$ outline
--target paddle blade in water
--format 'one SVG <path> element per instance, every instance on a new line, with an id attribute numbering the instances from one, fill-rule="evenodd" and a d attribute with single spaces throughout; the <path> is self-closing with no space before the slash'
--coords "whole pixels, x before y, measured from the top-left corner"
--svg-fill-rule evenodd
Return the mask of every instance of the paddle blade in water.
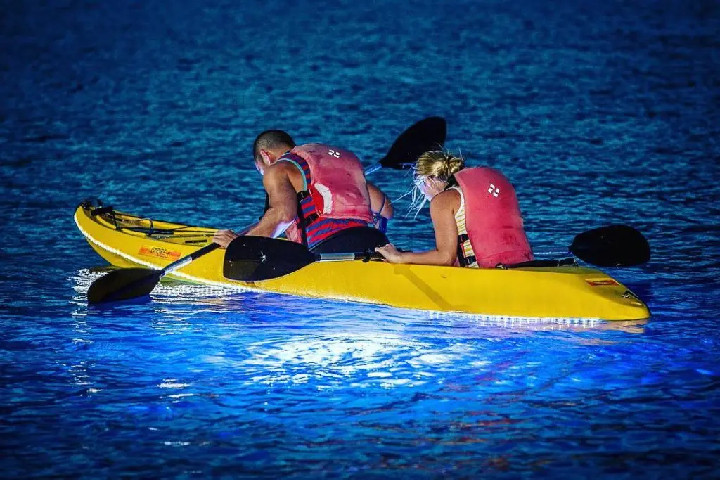
<path id="1" fill-rule="evenodd" d="M 302 245 L 293 242 L 263 237 L 249 236 L 241 236 L 234 240 L 228 247 L 225 254 L 224 269 L 224 277 L 241 281 L 259 281 L 279 277 L 295 271 L 315 261 L 315 256 Z"/>
<path id="2" fill-rule="evenodd" d="M 440 117 L 428 117 L 416 123 L 410 127 L 399 136 L 393 144 L 385 157 L 380 160 L 380 164 L 385 168 L 404 169 L 412 167 L 420 155 L 427 151 L 442 149 L 446 136 L 446 123 L 444 119 Z"/>
<path id="3" fill-rule="evenodd" d="M 650 258 L 650 247 L 645 237 L 638 230 L 626 225 L 612 225 L 583 232 L 575 237 L 569 250 L 580 259 L 592 264 L 605 267 L 626 266 L 633 266 L 647 262 Z"/>
<path id="4" fill-rule="evenodd" d="M 162 275 L 162 271 L 142 268 L 126 268 L 113 271 L 94 281 L 90 286 L 87 293 L 88 301 L 91 304 L 96 304 L 122 300 L 126 300 L 144 296 L 149 294 L 157 284 Z"/>

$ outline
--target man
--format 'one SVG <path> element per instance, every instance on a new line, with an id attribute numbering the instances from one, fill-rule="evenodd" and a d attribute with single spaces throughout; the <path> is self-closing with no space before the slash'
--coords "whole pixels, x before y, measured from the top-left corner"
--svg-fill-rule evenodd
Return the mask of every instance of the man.
<path id="1" fill-rule="evenodd" d="M 392 217 L 393 209 L 385 194 L 365 179 L 361 163 L 352 152 L 321 144 L 309 144 L 297 146 L 289 134 L 280 130 L 268 130 L 261 133 L 254 141 L 253 152 L 256 168 L 263 176 L 263 184 L 268 197 L 267 209 L 259 222 L 248 230 L 245 235 L 255 236 L 276 237 L 284 233 L 288 239 L 305 245 L 313 251 L 327 251 L 320 247 L 330 245 L 340 232 L 346 232 L 345 237 L 360 235 L 369 238 L 367 248 L 372 249 L 376 240 L 381 236 L 377 231 L 368 232 L 368 224 L 382 224 Z M 214 241 L 224 248 L 239 235 L 229 230 L 219 230 L 214 237 Z M 343 248 L 336 245 L 335 250 Z"/>

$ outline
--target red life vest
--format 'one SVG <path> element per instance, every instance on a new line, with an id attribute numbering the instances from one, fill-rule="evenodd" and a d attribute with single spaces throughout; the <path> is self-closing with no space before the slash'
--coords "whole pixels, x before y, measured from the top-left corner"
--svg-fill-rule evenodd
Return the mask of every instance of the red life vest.
<path id="1" fill-rule="evenodd" d="M 514 188 L 507 178 L 497 170 L 487 167 L 465 168 L 454 175 L 460 187 L 465 204 L 465 224 L 467 236 L 460 235 L 458 252 L 460 265 L 472 265 L 476 260 L 478 267 L 493 268 L 500 264 L 509 265 L 533 260 L 533 254 L 523 227 L 523 223 Z M 463 242 L 469 242 L 471 248 L 465 248 L 465 252 L 472 250 L 475 258 L 463 258 Z"/>
<path id="2" fill-rule="evenodd" d="M 352 152 L 321 144 L 307 144 L 295 147 L 277 160 L 287 161 L 296 165 L 303 175 L 305 187 L 298 194 L 298 216 L 293 224 L 285 232 L 287 238 L 298 243 L 306 244 L 310 249 L 321 241 L 346 228 L 365 226 L 373 220 L 370 208 L 370 201 L 362 164 Z"/>

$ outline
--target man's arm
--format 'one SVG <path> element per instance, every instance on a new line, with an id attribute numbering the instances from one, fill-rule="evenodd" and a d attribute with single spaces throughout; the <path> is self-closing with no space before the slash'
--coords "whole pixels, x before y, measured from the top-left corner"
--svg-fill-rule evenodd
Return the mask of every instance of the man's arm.
<path id="1" fill-rule="evenodd" d="M 290 226 L 297 216 L 297 194 L 290 180 L 290 173 L 295 167 L 291 163 L 281 162 L 267 168 L 263 177 L 263 183 L 269 199 L 269 207 L 256 226 L 249 230 L 246 235 L 255 236 L 276 237 L 280 235 Z"/>
<path id="2" fill-rule="evenodd" d="M 297 214 L 297 195 L 290 179 L 290 174 L 296 167 L 286 162 L 282 162 L 266 168 L 263 178 L 263 183 L 269 199 L 269 207 L 259 222 L 248 229 L 243 235 L 255 236 L 276 237 L 283 233 L 294 220 Z M 214 242 L 219 244 L 222 248 L 226 248 L 238 235 L 230 230 L 219 230 L 213 237 Z"/>
<path id="3" fill-rule="evenodd" d="M 387 224 L 387 221 L 393 217 L 394 211 L 392 204 L 390 200 L 385 193 L 372 183 L 366 181 L 370 200 L 370 205 L 374 220 L 374 226 L 384 232 Z"/>

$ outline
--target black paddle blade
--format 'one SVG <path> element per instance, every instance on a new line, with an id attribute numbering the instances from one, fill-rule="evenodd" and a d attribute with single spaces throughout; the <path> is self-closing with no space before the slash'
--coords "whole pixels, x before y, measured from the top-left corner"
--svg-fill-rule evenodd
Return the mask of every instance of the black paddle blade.
<path id="1" fill-rule="evenodd" d="M 91 304 L 97 304 L 115 301 L 124 300 L 140 297 L 147 295 L 152 291 L 159 281 L 162 275 L 162 271 L 143 268 L 127 268 L 113 271 L 95 280 L 90 286 L 87 293 L 88 301 Z"/>
<path id="2" fill-rule="evenodd" d="M 315 261 L 315 256 L 304 246 L 293 242 L 263 237 L 251 236 L 240 236 L 231 242 L 226 251 L 224 265 L 224 276 L 230 279 L 242 281 L 257 281 L 275 278 L 291 273 Z"/>
<path id="3" fill-rule="evenodd" d="M 415 163 L 419 156 L 427 151 L 442 149 L 446 138 L 446 123 L 444 119 L 440 117 L 435 116 L 423 119 L 411 126 L 398 137 L 393 144 L 385 157 L 380 160 L 380 164 L 385 168 L 404 169 L 411 168 Z"/>
<path id="4" fill-rule="evenodd" d="M 611 225 L 590 230 L 577 235 L 569 249 L 577 257 L 589 263 L 602 267 L 633 266 L 647 262 L 650 258 L 650 247 L 647 240 L 638 230 L 626 225 Z"/>

